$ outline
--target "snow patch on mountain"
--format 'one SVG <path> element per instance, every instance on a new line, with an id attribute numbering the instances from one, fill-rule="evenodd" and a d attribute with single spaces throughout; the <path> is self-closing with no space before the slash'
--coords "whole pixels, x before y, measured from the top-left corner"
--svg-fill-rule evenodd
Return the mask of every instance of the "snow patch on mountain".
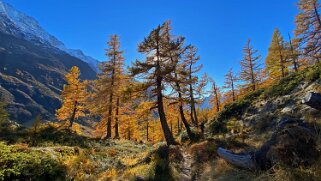
<path id="1" fill-rule="evenodd" d="M 96 71 L 99 63 L 100 62 L 91 57 L 86 55 L 80 50 L 76 50 L 67 48 L 62 42 L 52 35 L 45 31 L 35 19 L 15 9 L 15 8 L 8 4 L 0 0 L 0 15 L 7 17 L 7 19 L 0 19 L 0 20 L 5 20 L 5 21 L 9 20 L 14 24 L 15 28 L 16 28 L 24 34 L 24 38 L 28 40 L 37 40 L 44 44 L 48 44 L 61 50 L 69 54 L 86 62 Z M 5 25 L 7 22 L 0 22 L 1 23 Z"/>

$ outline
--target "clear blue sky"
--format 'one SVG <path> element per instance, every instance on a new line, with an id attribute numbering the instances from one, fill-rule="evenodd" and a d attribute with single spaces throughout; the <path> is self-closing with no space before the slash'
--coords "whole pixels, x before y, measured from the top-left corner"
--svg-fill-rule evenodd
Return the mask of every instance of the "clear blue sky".
<path id="1" fill-rule="evenodd" d="M 108 35 L 113 34 L 119 34 L 121 37 L 122 48 L 126 51 L 125 56 L 127 64 L 139 57 L 137 50 L 137 44 L 155 27 L 170 18 L 175 34 L 185 36 L 188 43 L 191 43 L 198 47 L 201 58 L 201 62 L 204 66 L 203 71 L 208 73 L 212 77 L 221 85 L 224 80 L 224 75 L 230 67 L 237 71 L 239 70 L 239 62 L 242 58 L 242 48 L 245 44 L 248 38 L 251 38 L 254 46 L 262 55 L 264 61 L 274 28 L 278 27 L 286 38 L 288 32 L 292 33 L 294 28 L 294 18 L 297 13 L 296 0 L 174 0 L 55 0 L 4 0 L 19 10 L 37 19 L 46 30 L 64 42 L 68 47 L 73 48 L 81 49 L 87 54 L 99 60 L 105 60 L 104 51 Z"/>

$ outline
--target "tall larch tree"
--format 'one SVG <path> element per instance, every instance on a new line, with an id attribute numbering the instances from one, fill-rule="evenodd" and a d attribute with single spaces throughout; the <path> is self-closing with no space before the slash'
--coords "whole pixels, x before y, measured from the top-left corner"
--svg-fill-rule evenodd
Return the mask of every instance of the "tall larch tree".
<path id="1" fill-rule="evenodd" d="M 288 73 L 289 59 L 289 52 L 284 41 L 283 37 L 280 32 L 279 29 L 275 29 L 274 34 L 273 32 L 272 40 L 270 46 L 268 50 L 268 55 L 265 61 L 266 66 L 266 70 L 268 73 L 270 78 L 274 80 L 278 80 L 285 77 Z"/>
<path id="2" fill-rule="evenodd" d="M 236 81 L 237 79 L 235 75 L 234 74 L 232 69 L 229 69 L 228 73 L 225 76 L 225 80 L 224 84 L 225 84 L 223 88 L 226 89 L 227 89 L 231 92 L 232 98 L 233 103 L 235 100 L 236 102 L 236 96 L 237 98 L 236 91 Z"/>
<path id="3" fill-rule="evenodd" d="M 300 11 L 298 15 L 297 14 L 295 22 L 296 24 L 295 35 L 299 38 L 301 43 L 304 47 L 304 54 L 316 59 L 318 61 L 320 61 L 321 51 L 321 26 L 320 11 L 320 7 L 321 7 L 318 1 L 319 0 L 300 0 L 298 4 L 299 11 Z"/>
<path id="4" fill-rule="evenodd" d="M 154 102 L 142 101 L 138 106 L 136 110 L 136 115 L 139 121 L 140 127 L 145 131 L 141 131 L 140 134 L 144 136 L 145 136 L 147 142 L 150 141 L 150 130 L 151 126 L 150 121 L 151 120 L 153 119 L 152 114 L 150 108 L 152 107 L 153 103 Z"/>
<path id="5" fill-rule="evenodd" d="M 192 122 L 195 126 L 197 126 L 199 121 L 198 120 L 196 109 L 197 98 L 196 97 L 197 91 L 196 91 L 199 81 L 198 77 L 195 74 L 201 70 L 202 66 L 203 65 L 196 65 L 200 58 L 197 54 L 197 48 L 193 46 L 188 46 L 188 47 L 185 52 L 184 60 L 186 65 L 188 78 L 189 90 L 190 108 L 190 115 Z"/>
<path id="6" fill-rule="evenodd" d="M 242 85 L 246 88 L 251 88 L 252 91 L 256 90 L 258 86 L 259 82 L 259 78 L 258 76 L 260 72 L 260 57 L 262 57 L 258 54 L 258 50 L 254 49 L 252 45 L 251 46 L 251 41 L 249 38 L 246 44 L 243 49 L 244 58 L 242 59 L 240 63 L 241 65 L 241 70 L 239 79 L 243 81 L 246 84 Z"/>
<path id="7" fill-rule="evenodd" d="M 191 130 L 190 125 L 187 120 L 185 116 L 184 109 L 184 105 L 188 102 L 186 96 L 186 86 L 188 86 L 189 81 L 187 81 L 189 77 L 187 75 L 186 65 L 182 61 L 182 56 L 187 48 L 184 45 L 184 38 L 180 36 L 174 38 L 174 37 L 171 33 L 172 29 L 170 25 L 170 21 L 166 21 L 164 24 L 164 30 L 165 28 L 164 34 L 167 41 L 170 46 L 172 41 L 176 41 L 176 43 L 174 47 L 170 49 L 169 54 L 170 62 L 173 63 L 174 67 L 173 72 L 171 72 L 171 83 L 172 87 L 177 96 L 172 96 L 175 101 L 177 101 L 178 105 L 178 109 L 181 121 L 182 121 L 186 129 L 188 135 L 191 140 L 193 138 L 193 134 Z M 172 128 L 172 123 L 171 126 Z"/>
<path id="8" fill-rule="evenodd" d="M 114 126 L 115 130 L 115 138 L 119 137 L 118 125 L 119 123 L 119 110 L 122 84 L 123 80 L 123 63 L 124 59 L 122 50 L 120 50 L 120 46 L 119 37 L 116 35 L 111 35 L 110 39 L 107 43 L 108 47 L 106 50 L 106 56 L 108 57 L 108 61 L 101 63 L 100 69 L 101 71 L 94 85 L 93 106 L 93 110 L 102 117 L 102 122 L 106 123 L 106 138 L 108 139 L 112 137 L 112 121 L 115 117 L 115 122 Z"/>
<path id="9" fill-rule="evenodd" d="M 289 50 L 288 57 L 290 62 L 292 62 L 293 69 L 295 72 L 299 72 L 298 71 L 300 67 L 299 57 L 301 53 L 300 54 L 299 47 L 299 42 L 297 38 L 294 38 L 292 39 L 290 34 L 288 34 L 289 40 L 288 44 L 287 42 L 288 52 Z"/>
<path id="10" fill-rule="evenodd" d="M 123 63 L 124 59 L 122 54 L 124 53 L 121 49 L 120 51 L 120 46 L 119 37 L 116 35 L 111 35 L 107 45 L 109 46 L 106 50 L 106 54 L 110 60 L 106 62 L 106 63 L 104 67 L 105 71 L 109 76 L 110 80 L 109 95 L 109 99 L 107 119 L 107 134 L 106 138 L 110 138 L 112 134 L 111 133 L 111 128 L 113 113 L 113 104 L 114 104 L 113 100 L 115 97 L 116 101 L 116 105 L 115 126 L 114 124 L 115 132 L 115 137 L 117 138 L 119 137 L 119 133 L 118 128 L 120 99 L 119 90 L 121 86 L 121 82 L 123 73 Z"/>
<path id="11" fill-rule="evenodd" d="M 63 86 L 62 97 L 63 103 L 61 108 L 56 111 L 56 116 L 58 120 L 68 120 L 70 124 L 69 125 L 70 129 L 72 127 L 75 120 L 84 116 L 85 116 L 85 107 L 87 95 L 86 87 L 86 83 L 82 81 L 79 79 L 80 73 L 79 67 L 73 66 L 70 71 L 70 72 L 65 75 L 65 77 L 67 84 Z"/>
<path id="12" fill-rule="evenodd" d="M 136 76 L 140 75 L 140 79 L 144 81 L 145 89 L 150 89 L 156 98 L 156 103 L 155 105 L 158 111 L 159 118 L 166 141 L 168 145 L 177 144 L 169 128 L 166 117 L 163 102 L 164 97 L 163 92 L 165 89 L 165 84 L 168 80 L 170 73 L 174 71 L 176 64 L 170 61 L 170 53 L 172 49 L 177 49 L 176 46 L 180 46 L 180 44 L 174 41 L 168 42 L 166 28 L 164 24 L 155 29 L 139 44 L 138 49 L 140 53 L 144 53 L 146 55 L 146 59 L 143 61 L 136 60 L 136 61 L 130 69 L 132 75 Z"/>
<path id="13" fill-rule="evenodd" d="M 216 112 L 219 112 L 221 109 L 220 110 L 221 106 L 221 91 L 219 87 L 214 80 L 210 80 L 211 84 L 212 82 L 212 86 L 211 95 L 212 99 L 210 100 L 213 106 L 214 107 L 215 107 Z"/>

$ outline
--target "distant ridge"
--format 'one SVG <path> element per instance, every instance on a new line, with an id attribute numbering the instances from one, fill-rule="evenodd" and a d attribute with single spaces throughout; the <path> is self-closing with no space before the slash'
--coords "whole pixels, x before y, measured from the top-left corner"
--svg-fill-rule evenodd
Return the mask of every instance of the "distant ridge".
<path id="1" fill-rule="evenodd" d="M 41 115 L 44 120 L 51 121 L 55 121 L 55 110 L 61 106 L 60 95 L 61 91 L 65 83 L 64 76 L 72 66 L 78 66 L 81 72 L 81 79 L 96 79 L 96 73 L 91 66 L 79 57 L 83 57 L 88 58 L 81 51 L 75 50 L 64 49 L 65 47 L 63 43 L 40 27 L 36 20 L 14 9 L 14 8 L 0 0 L 0 99 L 5 100 L 8 104 L 7 108 L 10 114 L 11 119 L 23 125 L 31 125 L 34 119 L 37 115 Z"/>

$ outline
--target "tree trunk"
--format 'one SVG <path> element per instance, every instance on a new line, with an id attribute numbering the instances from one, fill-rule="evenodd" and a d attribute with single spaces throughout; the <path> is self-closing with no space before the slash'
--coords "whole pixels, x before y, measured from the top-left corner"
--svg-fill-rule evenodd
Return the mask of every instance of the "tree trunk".
<path id="1" fill-rule="evenodd" d="M 220 110 L 220 102 L 218 93 L 218 89 L 215 84 L 214 82 L 213 86 L 215 99 L 216 99 L 216 111 L 219 112 Z"/>
<path id="2" fill-rule="evenodd" d="M 181 119 L 186 129 L 188 135 L 190 139 L 192 139 L 192 135 L 193 136 L 191 131 L 190 126 L 188 122 L 185 117 L 184 112 L 182 98 L 183 100 L 182 96 L 180 84 L 177 81 L 176 83 L 176 87 L 178 92 L 179 104 L 179 110 Z M 175 74 L 175 78 L 177 79 L 178 77 L 176 73 Z M 179 123 L 179 118 L 178 120 L 178 125 Z M 179 128 L 179 125 L 178 126 Z"/>
<path id="3" fill-rule="evenodd" d="M 162 128 L 164 133 L 164 136 L 168 145 L 175 145 L 177 144 L 174 139 L 168 126 L 166 117 L 163 104 L 162 86 L 162 76 L 161 78 L 158 74 L 157 81 L 157 85 L 156 89 L 157 93 L 157 101 L 158 111 Z"/>
<path id="4" fill-rule="evenodd" d="M 190 99 L 191 103 L 190 101 L 191 106 L 190 104 L 191 108 L 191 114 L 190 112 L 191 119 L 193 123 L 197 128 L 198 124 L 198 120 L 196 112 L 195 100 L 194 98 L 192 84 L 190 84 Z"/>
<path id="5" fill-rule="evenodd" d="M 72 114 L 72 115 L 69 121 L 70 123 L 69 128 L 72 128 L 74 120 L 76 115 L 78 103 L 76 100 L 74 104 L 74 108 Z"/>
<path id="6" fill-rule="evenodd" d="M 232 76 L 231 80 L 232 94 L 233 102 L 236 101 L 235 91 L 234 86 L 234 81 Z"/>
<path id="7" fill-rule="evenodd" d="M 114 79 L 115 74 L 115 70 L 113 67 L 111 78 L 111 85 L 110 89 L 111 89 L 109 100 L 109 105 L 107 119 L 107 130 L 106 139 L 107 139 L 111 138 L 112 126 L 111 127 L 112 118 L 113 102 L 113 92 L 115 77 Z M 115 60 L 115 57 L 114 58 Z"/>
<path id="8" fill-rule="evenodd" d="M 115 137 L 113 138 L 118 139 L 119 139 L 119 106 L 120 102 L 119 98 L 117 98 L 116 105 L 116 110 L 115 125 L 114 124 L 115 132 Z"/>
<path id="9" fill-rule="evenodd" d="M 178 116 L 177 119 L 177 135 L 179 135 L 181 131 L 180 125 L 180 121 Z"/>
<path id="10" fill-rule="evenodd" d="M 303 103 L 313 108 L 321 111 L 321 94 L 319 93 L 315 93 L 311 92 L 309 93 L 303 98 L 302 103 Z"/>
<path id="11" fill-rule="evenodd" d="M 253 62 L 251 54 L 252 54 L 250 47 L 250 43 L 249 45 L 250 42 L 248 42 L 248 48 L 249 46 L 248 51 L 248 52 L 250 64 L 250 71 L 251 77 L 252 91 L 255 91 L 256 89 L 256 79 L 254 73 L 253 66 Z"/>
<path id="12" fill-rule="evenodd" d="M 233 165 L 237 166 L 237 167 L 249 169 L 253 170 L 256 169 L 255 163 L 250 154 L 245 154 L 243 155 L 239 154 L 235 154 L 229 151 L 222 148 L 218 148 L 217 152 L 219 156 L 225 160 Z"/>
<path id="13" fill-rule="evenodd" d="M 314 6 L 314 10 L 316 17 L 317 20 L 319 25 L 319 29 L 321 26 L 321 21 L 317 6 L 316 2 L 313 6 Z"/>
<path id="14" fill-rule="evenodd" d="M 112 138 L 111 137 L 111 132 L 112 128 L 111 124 L 112 120 L 112 107 L 113 109 L 112 102 L 113 96 L 114 95 L 110 94 L 110 98 L 108 111 L 107 124 L 107 130 L 106 139 Z"/>
<path id="15" fill-rule="evenodd" d="M 291 51 L 292 61 L 294 68 L 295 72 L 299 72 L 298 71 L 299 66 L 297 61 L 297 57 L 294 52 L 294 49 L 292 44 L 292 40 L 290 34 L 288 34 L 289 38 L 290 47 Z"/>
<path id="16" fill-rule="evenodd" d="M 285 71 L 285 61 L 283 56 L 282 53 L 281 45 L 279 43 L 279 39 L 277 39 L 278 43 L 277 41 L 278 45 L 278 47 L 280 59 L 280 66 L 282 74 L 282 78 L 284 78 L 286 76 Z"/>
<path id="17" fill-rule="evenodd" d="M 198 122 L 196 113 L 195 108 L 195 101 L 193 92 L 192 79 L 192 62 L 189 67 L 189 81 L 192 81 L 189 84 L 190 99 L 190 103 L 191 109 L 190 115 L 192 123 L 197 127 L 198 126 Z"/>
<path id="18" fill-rule="evenodd" d="M 146 120 L 146 137 L 147 143 L 149 140 L 149 122 L 147 118 Z"/>

